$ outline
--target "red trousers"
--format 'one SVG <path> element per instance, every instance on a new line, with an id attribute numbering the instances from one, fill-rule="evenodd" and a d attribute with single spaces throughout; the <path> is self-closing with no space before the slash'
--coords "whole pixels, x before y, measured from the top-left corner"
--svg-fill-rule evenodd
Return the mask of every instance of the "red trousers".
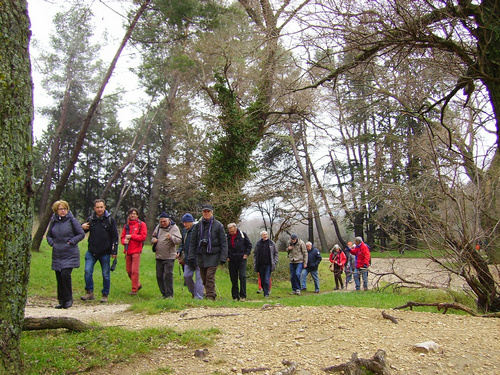
<path id="1" fill-rule="evenodd" d="M 139 288 L 140 284 L 139 279 L 139 270 L 141 253 L 135 253 L 131 254 L 126 254 L 126 270 L 128 275 L 131 280 L 132 284 L 132 292 L 137 292 Z"/>

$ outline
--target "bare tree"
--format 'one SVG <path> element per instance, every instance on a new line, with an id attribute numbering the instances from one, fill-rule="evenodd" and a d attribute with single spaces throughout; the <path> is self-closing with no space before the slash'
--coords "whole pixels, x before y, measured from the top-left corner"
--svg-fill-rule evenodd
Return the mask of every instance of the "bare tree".
<path id="1" fill-rule="evenodd" d="M 142 14 L 149 5 L 150 0 L 144 0 L 141 4 L 130 24 L 120 45 L 108 69 L 106 74 L 94 99 L 89 108 L 86 116 L 83 122 L 79 133 L 69 162 L 61 176 L 53 194 L 53 200 L 59 199 L 78 159 L 82 147 L 86 136 L 86 134 L 101 98 L 104 90 L 114 70 L 117 61 L 132 33 L 138 21 Z M 38 251 L 51 216 L 52 212 L 51 206 L 47 205 L 45 212 L 33 239 L 32 246 L 32 251 Z"/>

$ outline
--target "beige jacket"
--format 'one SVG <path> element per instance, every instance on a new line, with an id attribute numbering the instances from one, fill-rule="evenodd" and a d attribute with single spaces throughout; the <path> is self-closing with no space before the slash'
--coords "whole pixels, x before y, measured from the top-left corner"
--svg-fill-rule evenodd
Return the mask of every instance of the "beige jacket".
<path id="1" fill-rule="evenodd" d="M 304 267 L 307 266 L 307 262 L 308 258 L 307 249 L 305 244 L 301 239 L 297 239 L 296 243 L 294 245 L 290 240 L 287 246 L 288 257 L 291 264 L 292 263 L 303 263 Z M 289 248 L 291 245 L 293 249 L 289 250 Z"/>
<path id="2" fill-rule="evenodd" d="M 176 259 L 177 248 L 180 244 L 182 240 L 182 237 L 179 229 L 176 224 L 172 224 L 165 228 L 158 225 L 153 232 L 152 237 L 158 239 L 156 246 L 156 259 L 164 260 L 171 259 Z M 170 235 L 170 239 L 167 239 L 167 233 L 171 234 Z"/>

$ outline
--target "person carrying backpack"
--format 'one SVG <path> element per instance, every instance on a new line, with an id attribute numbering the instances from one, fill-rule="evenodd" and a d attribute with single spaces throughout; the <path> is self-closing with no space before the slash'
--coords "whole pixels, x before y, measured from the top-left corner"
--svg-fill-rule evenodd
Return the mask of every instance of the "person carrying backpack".
<path id="1" fill-rule="evenodd" d="M 80 297 L 83 301 L 94 300 L 94 290 L 93 273 L 95 264 L 98 260 L 101 266 L 103 281 L 102 296 L 100 302 L 104 303 L 108 301 L 108 297 L 110 290 L 110 258 L 116 259 L 118 247 L 118 235 L 116 221 L 106 209 L 105 202 L 102 198 L 94 201 L 94 214 L 88 218 L 86 223 L 82 224 L 82 229 L 86 232 L 90 232 L 88 243 L 88 250 L 85 256 L 85 273 L 84 277 L 86 294 Z"/>
<path id="2" fill-rule="evenodd" d="M 136 295 L 138 291 L 143 288 L 139 281 L 139 273 L 140 259 L 143 247 L 143 244 L 147 237 L 147 228 L 145 223 L 138 219 L 138 209 L 134 208 L 130 208 L 128 211 L 128 220 L 122 231 L 121 238 L 121 242 L 125 247 L 124 251 L 126 258 L 126 271 L 132 283 L 132 289 L 129 295 Z"/>

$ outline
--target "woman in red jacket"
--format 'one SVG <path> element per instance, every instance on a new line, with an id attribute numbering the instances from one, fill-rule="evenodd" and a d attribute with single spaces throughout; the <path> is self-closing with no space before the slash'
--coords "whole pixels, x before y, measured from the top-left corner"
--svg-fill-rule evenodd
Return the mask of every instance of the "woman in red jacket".
<path id="1" fill-rule="evenodd" d="M 126 271 L 132 283 L 132 289 L 129 295 L 136 295 L 138 290 L 142 289 L 142 286 L 139 281 L 139 275 L 140 257 L 142 252 L 143 244 L 147 237 L 147 228 L 145 223 L 138 219 L 138 211 L 135 207 L 128 210 L 128 219 L 126 224 L 123 229 L 121 236 L 121 242 L 125 247 L 124 252 L 126 256 Z"/>
<path id="2" fill-rule="evenodd" d="M 335 286 L 334 290 L 339 290 L 339 283 L 340 285 L 340 289 L 344 289 L 342 278 L 342 274 L 344 266 L 346 262 L 346 257 L 340 246 L 336 244 L 332 249 L 329 257 L 330 261 L 333 265 L 334 269 L 333 268 L 335 282 Z"/>

